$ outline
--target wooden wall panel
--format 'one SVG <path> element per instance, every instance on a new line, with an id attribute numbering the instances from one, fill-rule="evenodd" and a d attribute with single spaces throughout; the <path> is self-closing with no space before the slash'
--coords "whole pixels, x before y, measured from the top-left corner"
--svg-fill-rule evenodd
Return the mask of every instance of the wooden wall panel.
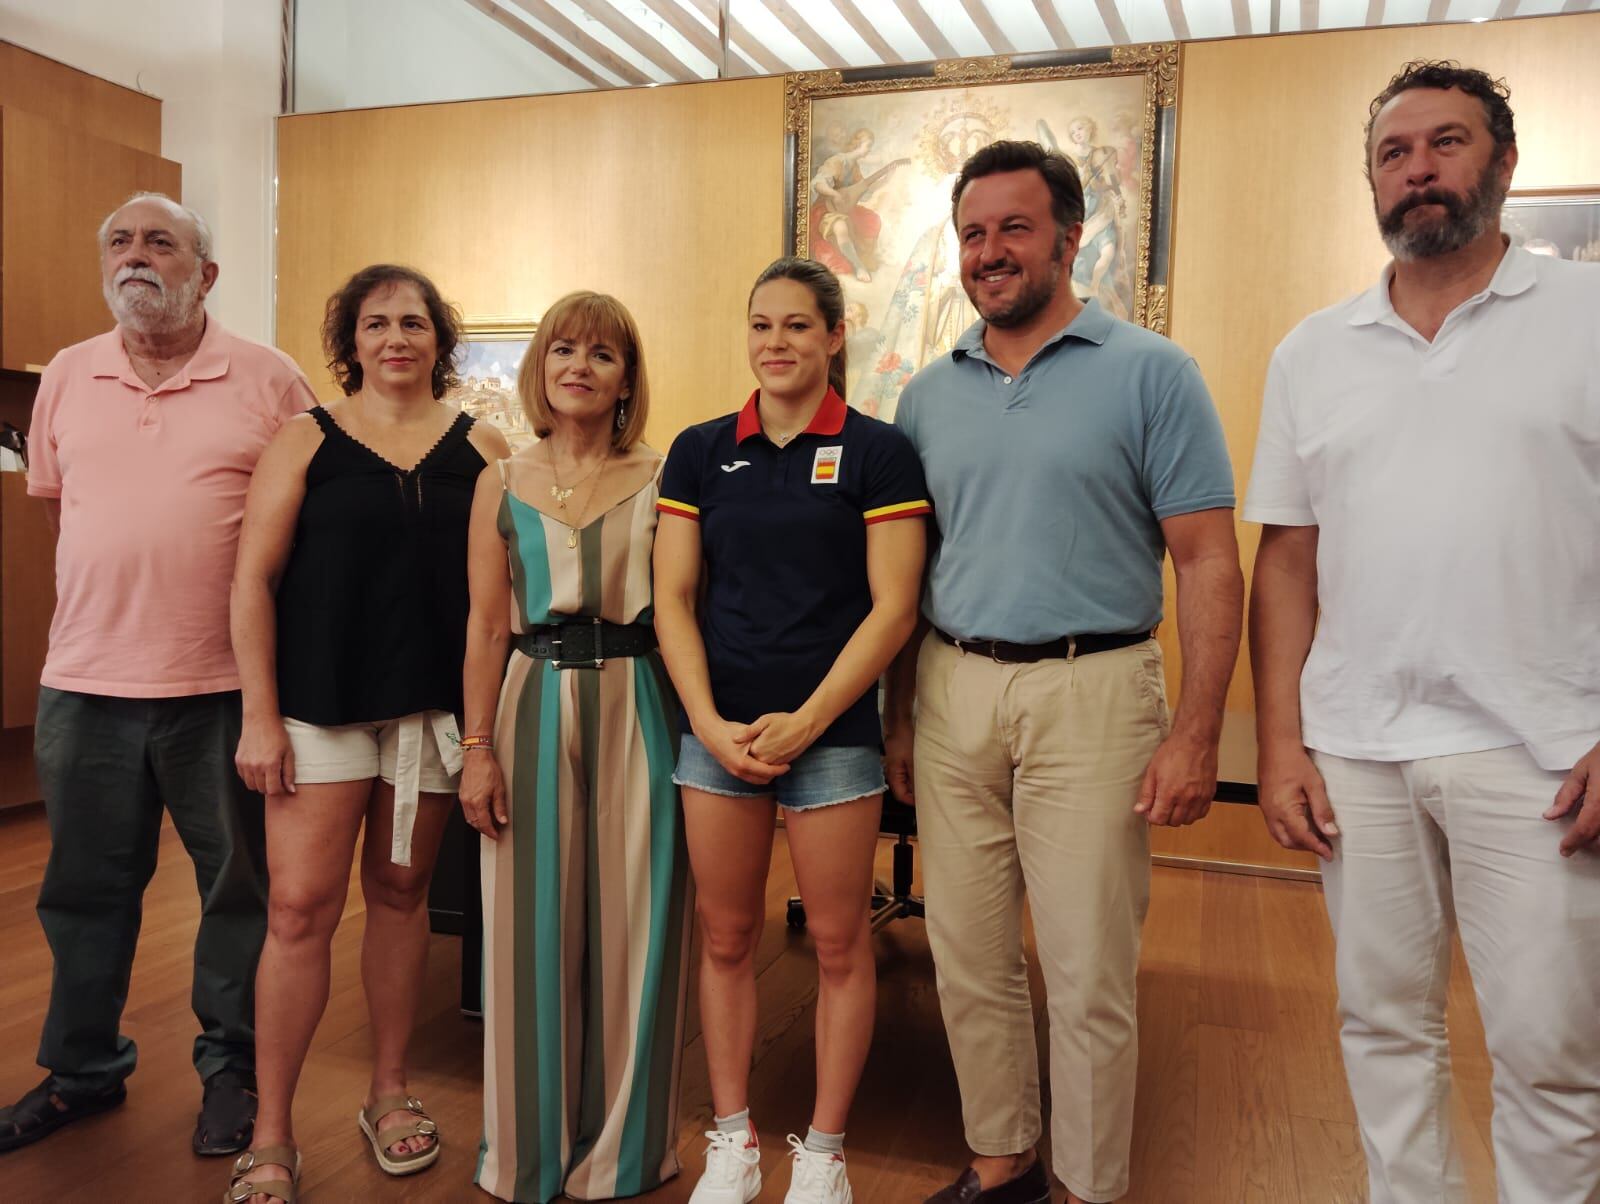
<path id="1" fill-rule="evenodd" d="M 582 287 L 613 293 L 628 305 L 640 323 L 653 397 L 647 441 L 663 451 L 682 427 L 735 409 L 753 388 L 744 352 L 743 309 L 750 282 L 783 246 L 782 80 L 762 80 L 287 117 L 279 120 L 277 342 L 305 368 L 320 396 L 336 395 L 317 342 L 325 299 L 353 271 L 369 263 L 396 259 L 422 269 L 469 315 L 537 315 L 564 293 Z"/>
<path id="2" fill-rule="evenodd" d="M 43 501 L 26 495 L 26 480 L 23 473 L 0 473 L 0 728 L 31 727 L 36 711 L 40 675 L 44 661 L 55 600 L 54 585 L 55 536 L 48 524 Z"/>
<path id="3" fill-rule="evenodd" d="M 1256 436 L 1261 392 L 1271 351 L 1308 314 L 1372 285 L 1388 257 L 1378 235 L 1362 167 L 1367 104 L 1409 58 L 1454 58 L 1507 79 L 1517 120 L 1520 159 L 1513 186 L 1600 185 L 1600 129 L 1587 117 L 1600 109 L 1600 12 L 1512 21 L 1347 31 L 1196 43 L 1185 46 L 1180 103 L 1171 336 L 1194 354 L 1219 405 L 1243 498 Z M 1228 699 L 1231 712 L 1248 722 L 1255 704 L 1243 656 Z M 1241 523 L 1240 536 L 1247 573 L 1253 561 L 1260 528 Z M 1175 631 L 1167 630 L 1169 665 L 1176 669 Z"/>
<path id="4" fill-rule="evenodd" d="M 1198 43 L 1185 46 L 1180 112 L 1172 292 L 1172 337 L 1196 356 L 1221 412 L 1243 499 L 1246 490 L 1267 363 L 1276 344 L 1306 315 L 1370 286 L 1388 258 L 1377 232 L 1362 167 L 1367 104 L 1409 58 L 1454 58 L 1507 79 L 1517 120 L 1520 159 L 1513 186 L 1600 185 L 1600 131 L 1584 116 L 1600 109 L 1600 13 L 1512 21 L 1352 31 Z M 1304 867 L 1315 864 L 1310 855 L 1283 851 L 1267 837 L 1258 816 L 1229 806 L 1195 829 L 1157 832 L 1152 846 L 1160 854 Z M 1253 695 L 1245 649 L 1231 687 L 1222 773 L 1253 781 Z M 1259 526 L 1240 523 L 1239 532 L 1247 579 L 1259 537 Z M 1174 692 L 1180 663 L 1171 622 L 1162 630 Z"/>
<path id="5" fill-rule="evenodd" d="M 0 367 L 19 369 L 47 363 L 57 350 L 111 327 L 111 320 L 103 300 L 95 238 L 100 221 L 132 192 L 150 189 L 181 197 L 181 166 L 154 154 L 97 138 L 17 108 L 0 108 L 0 261 L 5 283 L 0 311 Z"/>
<path id="6" fill-rule="evenodd" d="M 0 107 L 21 109 L 89 135 L 158 155 L 161 148 L 161 100 L 111 82 L 0 40 Z"/>

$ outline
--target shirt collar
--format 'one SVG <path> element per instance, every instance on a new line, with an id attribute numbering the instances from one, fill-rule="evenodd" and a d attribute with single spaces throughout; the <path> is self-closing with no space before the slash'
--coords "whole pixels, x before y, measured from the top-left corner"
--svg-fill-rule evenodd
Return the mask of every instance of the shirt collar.
<path id="1" fill-rule="evenodd" d="M 200 344 L 183 368 L 169 380 L 162 383 L 156 391 L 176 390 L 187 386 L 190 382 L 217 379 L 226 374 L 229 364 L 227 337 L 220 324 L 208 316 Z M 91 376 L 120 379 L 141 388 L 145 387 L 134 372 L 120 328 L 116 327 L 103 337 L 90 356 Z"/>
<path id="2" fill-rule="evenodd" d="M 1534 255 L 1519 244 L 1511 244 L 1507 248 L 1484 292 L 1501 296 L 1515 296 L 1533 287 L 1537 282 L 1537 268 Z M 1377 283 L 1356 298 L 1348 318 L 1348 324 L 1354 326 L 1373 325 L 1396 317 L 1390 292 L 1396 264 L 1391 260 L 1384 268 Z"/>
<path id="3" fill-rule="evenodd" d="M 830 386 L 809 425 L 799 434 L 810 434 L 826 436 L 836 436 L 842 431 L 847 413 L 847 405 L 837 392 Z M 749 438 L 763 434 L 758 411 L 759 387 L 750 396 L 739 415 L 736 427 L 736 443 L 742 443 Z"/>
<path id="4" fill-rule="evenodd" d="M 1095 299 L 1090 299 L 1070 323 L 1047 338 L 1039 350 L 1068 338 L 1072 338 L 1102 346 L 1112 329 L 1115 320 Z M 964 331 L 952 347 L 952 355 L 957 358 L 977 356 L 987 360 L 988 356 L 984 348 L 983 339 L 987 324 L 981 317 Z"/>

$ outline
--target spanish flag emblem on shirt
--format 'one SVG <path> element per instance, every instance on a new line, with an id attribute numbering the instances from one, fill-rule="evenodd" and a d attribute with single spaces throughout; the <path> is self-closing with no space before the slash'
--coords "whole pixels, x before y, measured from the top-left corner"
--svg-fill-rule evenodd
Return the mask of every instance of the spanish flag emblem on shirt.
<path id="1" fill-rule="evenodd" d="M 833 484 L 839 480 L 839 466 L 843 450 L 842 446 L 819 447 L 815 454 L 810 484 Z"/>

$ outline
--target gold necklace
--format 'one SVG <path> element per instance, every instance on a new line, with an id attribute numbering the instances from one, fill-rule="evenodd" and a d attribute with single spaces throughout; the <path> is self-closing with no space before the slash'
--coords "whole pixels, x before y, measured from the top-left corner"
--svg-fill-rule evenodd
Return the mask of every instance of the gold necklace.
<path id="1" fill-rule="evenodd" d="M 610 450 L 609 440 L 607 453 L 599 462 L 572 487 L 564 488 L 561 485 L 554 451 L 548 436 L 544 441 L 547 448 L 548 458 L 554 482 L 550 488 L 550 494 L 560 509 L 565 509 L 567 500 L 580 487 L 598 472 L 609 458 Z"/>
<path id="2" fill-rule="evenodd" d="M 611 457 L 612 445 L 608 439 L 606 452 L 597 465 L 573 486 L 564 490 L 560 488 L 554 453 L 552 448 L 549 456 L 552 475 L 556 477 L 556 484 L 552 485 L 551 492 L 560 508 L 565 509 L 566 499 L 587 481 L 594 481 L 583 506 L 573 524 L 568 524 L 569 531 L 566 543 L 568 548 L 576 548 L 578 544 L 578 532 L 584 525 L 586 517 L 598 490 L 598 476 Z"/>

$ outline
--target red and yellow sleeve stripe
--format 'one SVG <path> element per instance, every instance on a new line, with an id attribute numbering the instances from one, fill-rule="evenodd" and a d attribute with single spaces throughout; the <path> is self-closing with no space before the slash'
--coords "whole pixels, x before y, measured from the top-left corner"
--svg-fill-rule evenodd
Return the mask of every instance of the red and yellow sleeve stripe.
<path id="1" fill-rule="evenodd" d="M 656 504 L 657 511 L 664 513 L 671 514 L 698 522 L 700 514 L 699 508 L 695 506 L 663 497 L 659 497 Z"/>
<path id="2" fill-rule="evenodd" d="M 867 525 L 883 522 L 926 515 L 932 512 L 931 504 L 925 498 L 871 509 L 864 512 L 864 520 Z"/>

